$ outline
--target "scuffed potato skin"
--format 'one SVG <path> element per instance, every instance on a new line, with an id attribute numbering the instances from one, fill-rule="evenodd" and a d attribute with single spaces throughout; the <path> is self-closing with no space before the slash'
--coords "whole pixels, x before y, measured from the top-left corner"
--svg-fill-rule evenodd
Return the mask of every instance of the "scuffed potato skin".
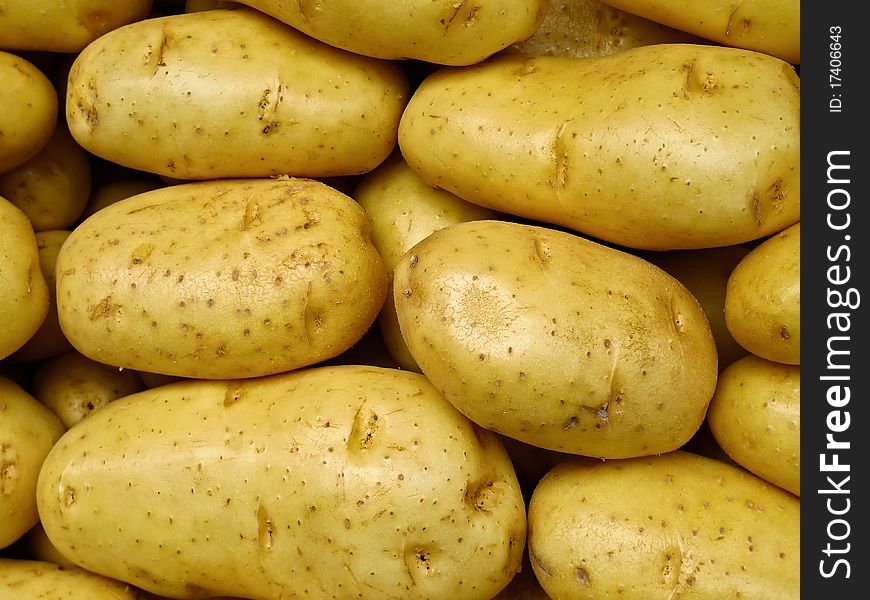
<path id="1" fill-rule="evenodd" d="M 339 355 L 360 339 L 377 317 L 387 291 L 387 274 L 381 259 L 369 238 L 369 223 L 362 209 L 351 198 L 315 180 L 289 178 L 198 182 L 158 189 L 116 202 L 90 217 L 72 232 L 57 258 L 57 302 L 60 325 L 73 346 L 88 358 L 113 366 L 182 377 L 219 378 L 255 377 L 305 366 Z"/>
<path id="2" fill-rule="evenodd" d="M 153 593 L 180 598 L 215 595 L 274 600 L 304 597 L 323 598 L 490 599 L 519 571 L 525 537 L 525 505 L 509 457 L 495 435 L 475 426 L 443 399 L 422 375 L 394 369 L 351 365 L 310 368 L 253 380 L 192 381 L 170 384 L 115 401 L 76 426 L 52 450 L 39 477 L 38 501 L 44 529 L 59 551 L 87 569 L 133 583 Z"/>

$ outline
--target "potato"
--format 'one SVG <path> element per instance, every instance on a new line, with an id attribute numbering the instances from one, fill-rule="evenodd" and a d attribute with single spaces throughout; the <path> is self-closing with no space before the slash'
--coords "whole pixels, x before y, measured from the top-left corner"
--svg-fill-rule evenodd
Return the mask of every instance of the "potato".
<path id="1" fill-rule="evenodd" d="M 369 239 L 370 226 L 362 208 L 349 197 L 313 180 L 291 178 L 197 182 L 158 189 L 122 200 L 94 214 L 73 231 L 57 259 L 57 301 L 61 328 L 74 347 L 88 358 L 113 366 L 183 377 L 218 378 L 254 377 L 301 367 L 336 356 L 354 344 L 374 322 L 386 295 L 387 277 L 383 262 Z"/>
<path id="2" fill-rule="evenodd" d="M 546 11 L 548 0 L 489 0 L 485 2 L 469 2 L 462 0 L 451 2 L 433 2 L 429 0 L 407 0 L 398 5 L 388 0 L 361 2 L 354 0 L 333 0 L 325 10 L 320 2 L 283 2 L 279 0 L 240 0 L 245 4 L 260 10 L 325 43 L 360 54 L 385 59 L 415 59 L 431 63 L 460 66 L 474 64 L 502 49 L 533 34 L 540 24 Z"/>
<path id="3" fill-rule="evenodd" d="M 173 383 L 115 401 L 68 431 L 48 457 L 39 478 L 38 501 L 44 529 L 59 551 L 83 567 L 163 595 L 180 598 L 225 594 L 255 599 L 300 597 L 333 598 L 377 597 L 489 599 L 506 586 L 519 567 L 525 539 L 525 507 L 510 461 L 495 435 L 470 423 L 437 393 L 423 375 L 399 370 L 362 366 L 311 367 L 259 379 Z"/>
<path id="4" fill-rule="evenodd" d="M 774 361 L 789 364 L 800 364 L 800 222 L 769 238 L 757 246 L 738 263 L 727 281 L 724 314 L 727 327 L 736 341 L 752 354 Z"/>
<path id="5" fill-rule="evenodd" d="M 101 209 L 122 199 L 163 187 L 162 182 L 155 178 L 150 178 L 142 176 L 109 181 L 102 183 L 94 189 L 82 214 L 82 219 L 87 218 Z"/>
<path id="6" fill-rule="evenodd" d="M 737 245 L 715 248 L 694 250 L 644 253 L 640 255 L 663 269 L 682 283 L 698 299 L 710 325 L 717 346 L 718 362 L 720 372 L 731 363 L 747 354 L 747 350 L 735 341 L 726 324 L 724 311 L 727 282 L 735 267 L 749 253 L 749 248 Z"/>
<path id="7" fill-rule="evenodd" d="M 178 14 L 144 20 L 105 34 L 81 52 L 71 68 L 66 99 L 66 114 L 73 137 L 90 153 L 130 168 L 184 180 L 269 176 L 279 174 L 315 177 L 369 172 L 395 149 L 399 118 L 408 98 L 408 79 L 398 64 L 355 55 L 320 43 L 265 15 L 246 8 Z"/>
<path id="8" fill-rule="evenodd" d="M 538 226 L 498 221 L 472 221 L 437 230 L 411 249 L 394 271 L 394 299 L 402 335 L 423 373 L 447 399 L 477 424 L 532 445 L 563 452 L 606 458 L 622 458 L 672 451 L 690 439 L 701 423 L 717 382 L 717 359 L 714 339 L 699 303 L 679 282 L 647 261 L 566 232 Z"/>
<path id="9" fill-rule="evenodd" d="M 0 549 L 7 547 L 20 538 L 39 521 L 36 500 L 37 479 L 41 466 L 49 451 L 64 431 L 63 425 L 56 416 L 18 385 L 4 376 L 0 376 Z"/>
<path id="10" fill-rule="evenodd" d="M 4 324 L 0 332 L 0 359 L 5 358 L 23 346 L 37 331 L 47 316 L 49 305 L 49 290 L 40 268 L 38 248 L 34 232 L 26 216 L 14 205 L 0 195 L 0 280 L 3 284 L 0 288 L 0 323 Z"/>
<path id="11" fill-rule="evenodd" d="M 709 458 L 678 451 L 659 456 L 605 461 L 577 459 L 559 464 L 542 479 L 531 498 L 528 517 L 529 551 L 532 565 L 544 590 L 553 600 L 618 598 L 628 600 L 668 600 L 676 598 L 740 598 L 746 600 L 791 600 L 800 597 L 800 503 L 797 498 L 741 469 Z"/>
<path id="12" fill-rule="evenodd" d="M 762 478 L 800 497 L 800 366 L 772 362 L 750 354 L 732 364 L 720 376 L 715 393 L 709 407 L 707 419 L 712 433 L 719 445 L 737 463 Z"/>
<path id="13" fill-rule="evenodd" d="M 21 209 L 29 219 L 34 231 L 40 231 L 71 228 L 78 220 L 87 204 L 91 189 L 91 175 L 88 155 L 72 138 L 64 123 L 59 123 L 52 137 L 37 155 L 22 165 L 5 173 L 0 174 L 0 194 Z"/>
<path id="14" fill-rule="evenodd" d="M 23 551 L 23 556 L 29 559 L 47 562 L 60 566 L 78 568 L 78 566 L 61 554 L 51 542 L 40 522 L 38 523 L 22 536 L 20 543 Z"/>
<path id="15" fill-rule="evenodd" d="M 17 363 L 26 362 L 34 362 L 56 356 L 72 349 L 60 326 L 57 312 L 55 267 L 60 248 L 72 232 L 68 230 L 48 230 L 35 233 L 40 271 L 43 275 L 48 291 L 48 308 L 44 319 L 34 334 L 16 351 L 8 357 L 8 361 Z"/>
<path id="16" fill-rule="evenodd" d="M 75 351 L 71 351 L 41 363 L 34 374 L 31 389 L 33 395 L 60 418 L 68 429 L 102 407 L 117 399 L 143 390 L 145 386 L 135 371 L 123 370 L 93 361 Z"/>
<path id="17" fill-rule="evenodd" d="M 551 0 L 546 15 L 541 24 L 532 36 L 511 46 L 510 50 L 536 55 L 585 57 L 601 56 L 636 47 L 660 43 L 706 43 L 703 39 L 614 8 L 598 0 Z"/>
<path id="18" fill-rule="evenodd" d="M 508 213 L 566 227 L 609 242 L 633 248 L 657 250 L 705 248 L 738 244 L 777 232 L 799 220 L 800 200 L 799 80 L 792 66 L 776 58 L 745 50 L 690 44 L 655 44 L 594 58 L 503 55 L 463 69 L 442 68 L 425 79 L 415 91 L 400 122 L 399 145 L 407 162 L 426 184 L 447 190 L 468 201 Z"/>
<path id="19" fill-rule="evenodd" d="M 35 156 L 51 138 L 57 121 L 58 101 L 55 90 L 50 80 L 34 64 L 23 58 L 11 53 L 0 51 L 0 79 L 3 83 L 0 87 L 0 105 L 3 109 L 0 113 L 0 173 L 6 172 L 25 163 Z M 0 20 L 4 13 L 0 10 Z"/>
<path id="20" fill-rule="evenodd" d="M 800 64 L 800 0 L 743 0 L 736 2 L 729 0 L 659 0 L 653 3 L 646 0 L 603 0 L 609 5 L 683 31 L 689 32 L 725 45 L 753 50 L 775 56 L 794 64 Z"/>
<path id="21" fill-rule="evenodd" d="M 60 2 L 53 0 L 3 0 L 3 10 L 0 14 L 0 48 L 19 50 L 35 50 L 68 53 L 78 52 L 91 42 L 106 33 L 123 25 L 145 18 L 152 7 L 152 0 L 127 0 L 123 3 L 110 0 L 67 0 Z"/>
<path id="22" fill-rule="evenodd" d="M 451 224 L 472 220 L 491 219 L 498 217 L 496 212 L 467 202 L 446 191 L 433 188 L 423 183 L 404 161 L 400 154 L 396 153 L 370 173 L 362 177 L 351 194 L 365 210 L 372 224 L 372 241 L 383 259 L 387 270 L 391 274 L 403 255 L 414 245 L 434 231 Z M 402 368 L 419 372 L 420 368 L 414 360 L 401 335 L 391 294 L 388 290 L 387 298 L 378 318 L 379 327 L 390 354 Z"/>
<path id="23" fill-rule="evenodd" d="M 62 566 L 45 561 L 7 558 L 0 558 L 0 599 L 25 598 L 47 600 L 136 600 L 140 597 L 137 590 L 126 584 L 106 578 L 79 568 Z"/>

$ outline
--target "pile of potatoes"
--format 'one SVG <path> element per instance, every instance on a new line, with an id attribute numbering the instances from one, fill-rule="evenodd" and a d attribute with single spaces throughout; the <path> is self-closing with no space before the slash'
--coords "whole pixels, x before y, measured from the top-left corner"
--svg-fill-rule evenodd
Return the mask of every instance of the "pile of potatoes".
<path id="1" fill-rule="evenodd" d="M 211 1 L 7 0 L 0 11 L 0 564 L 0 598 L 493 599 L 792 599 L 800 591 L 800 46 L 798 1 L 659 0 Z"/>

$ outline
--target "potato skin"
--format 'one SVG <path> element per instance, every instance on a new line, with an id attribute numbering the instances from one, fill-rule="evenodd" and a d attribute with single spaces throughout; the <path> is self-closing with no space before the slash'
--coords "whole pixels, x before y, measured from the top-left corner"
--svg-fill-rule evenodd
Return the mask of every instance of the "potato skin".
<path id="1" fill-rule="evenodd" d="M 137 590 L 127 584 L 109 579 L 76 567 L 63 566 L 39 560 L 0 558 L 0 598 L 27 598 L 43 600 L 137 600 L 141 598 Z"/>
<path id="2" fill-rule="evenodd" d="M 494 434 L 474 426 L 443 399 L 422 375 L 393 369 L 352 365 L 317 367 L 242 381 L 190 381 L 170 384 L 115 401 L 70 430 L 47 459 L 39 480 L 38 500 L 44 529 L 59 551 L 86 568 L 170 597 L 225 595 L 263 600 L 304 596 L 330 598 L 373 597 L 489 599 L 505 586 L 519 567 L 525 536 L 525 507 L 510 461 Z"/>
<path id="3" fill-rule="evenodd" d="M 756 247 L 737 264 L 727 282 L 724 313 L 727 327 L 736 341 L 751 353 L 766 359 L 787 364 L 800 364 L 800 222 L 772 236 Z"/>
<path id="4" fill-rule="evenodd" d="M 8 52 L 0 51 L 0 81 L 4 82 L 0 88 L 0 106 L 4 107 L 0 114 L 0 173 L 6 172 L 25 163 L 36 155 L 50 139 L 54 131 L 58 113 L 58 99 L 52 83 L 34 64 L 23 58 Z"/>
<path id="5" fill-rule="evenodd" d="M 362 209 L 349 197 L 317 181 L 291 178 L 197 182 L 158 189 L 121 200 L 94 214 L 75 229 L 62 248 L 57 261 L 57 300 L 60 325 L 73 346 L 87 357 L 109 365 L 181 377 L 212 378 L 254 377 L 309 365 L 337 355 L 355 343 L 373 323 L 386 295 L 387 275 L 381 259 L 370 240 L 368 221 Z"/>
<path id="6" fill-rule="evenodd" d="M 301 31 L 328 44 L 363 55 L 392 60 L 415 59 L 430 63 L 461 66 L 474 64 L 515 42 L 525 39 L 534 33 L 542 21 L 548 4 L 548 0 L 502 0 L 443 2 L 433 2 L 429 0 L 408 0 L 398 3 L 388 0 L 331 0 L 328 10 L 322 10 L 321 3 L 308 0 L 289 2 L 278 0 L 240 0 L 245 4 L 271 15 Z"/>
<path id="7" fill-rule="evenodd" d="M 393 294 L 403 338 L 423 372 L 447 399 L 479 425 L 541 448 L 604 458 L 620 458 L 665 452 L 683 445 L 700 426 L 716 385 L 717 367 L 715 343 L 702 309 L 683 285 L 647 261 L 572 234 L 538 226 L 496 221 L 471 221 L 438 230 L 413 247 L 395 269 Z"/>
<path id="8" fill-rule="evenodd" d="M 407 163 L 427 184 L 447 190 L 468 201 L 508 213 L 566 227 L 625 247 L 656 250 L 705 248 L 738 244 L 774 233 L 800 220 L 800 189 L 799 80 L 792 66 L 778 59 L 750 51 L 695 44 L 654 44 L 595 58 L 503 55 L 464 69 L 443 68 L 428 76 L 415 91 L 400 121 L 399 144 Z"/>
<path id="9" fill-rule="evenodd" d="M 737 463 L 762 478 L 800 497 L 800 366 L 777 363 L 750 354 L 731 365 L 721 373 L 707 416 L 711 432 L 719 445 Z"/>
<path id="10" fill-rule="evenodd" d="M 55 442 L 60 438 L 65 429 L 57 417 L 16 383 L 0 374 L 0 550 L 14 543 L 39 521 L 36 500 L 37 477 L 44 460 Z"/>
<path id="11" fill-rule="evenodd" d="M 746 0 L 736 3 L 731 0 L 659 0 L 655 2 L 644 0 L 603 0 L 609 5 L 646 18 L 708 39 L 729 46 L 743 48 L 769 54 L 794 64 L 800 64 L 800 0 Z"/>
<path id="12" fill-rule="evenodd" d="M 624 600 L 669 600 L 673 598 L 741 598 L 747 600 L 789 600 L 800 597 L 800 503 L 797 498 L 737 467 L 686 452 L 678 451 L 658 456 L 606 461 L 578 460 L 560 463 L 541 480 L 529 505 L 529 550 L 531 561 L 542 587 L 553 600 L 619 599 Z"/>
<path id="13" fill-rule="evenodd" d="M 0 359 L 5 358 L 26 344 L 39 329 L 46 317 L 49 307 L 49 290 L 40 268 L 38 245 L 33 229 L 24 213 L 0 195 L 0 280 L 3 284 L 0 288 L 0 320 L 3 324 L 0 334 Z"/>
<path id="14" fill-rule="evenodd" d="M 399 119 L 408 97 L 408 79 L 399 65 L 348 53 L 318 42 L 265 15 L 247 8 L 171 15 L 137 22 L 106 34 L 82 51 L 71 68 L 66 99 L 66 113 L 72 135 L 88 152 L 125 166 L 182 180 L 289 175 L 315 177 L 357 174 L 369 171 L 385 159 L 395 147 Z"/>

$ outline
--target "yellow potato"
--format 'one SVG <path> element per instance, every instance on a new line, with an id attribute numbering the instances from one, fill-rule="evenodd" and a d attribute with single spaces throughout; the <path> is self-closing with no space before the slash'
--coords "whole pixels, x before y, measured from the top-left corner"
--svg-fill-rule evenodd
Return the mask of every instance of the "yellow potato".
<path id="1" fill-rule="evenodd" d="M 328 44 L 363 55 L 392 60 L 415 59 L 431 63 L 460 66 L 474 64 L 515 42 L 525 39 L 534 33 L 542 21 L 548 4 L 548 0 L 490 0 L 486 2 L 409 0 L 398 3 L 388 0 L 361 2 L 354 0 L 333 0 L 324 11 L 323 3 L 310 1 L 286 2 L 278 0 L 240 0 L 245 4 L 271 15 L 305 33 Z"/>
<path id="2" fill-rule="evenodd" d="M 44 460 L 52 447 L 66 429 L 56 416 L 17 384 L 4 376 L 0 376 L 0 549 L 7 547 L 20 538 L 39 521 L 36 500 L 37 478 Z"/>
<path id="3" fill-rule="evenodd" d="M 40 268 L 38 247 L 34 232 L 26 216 L 14 205 L 0 195 L 0 279 L 3 283 L 0 287 L 0 322 L 3 326 L 0 330 L 0 359 L 5 358 L 23 346 L 38 330 L 48 314 L 50 292 Z"/>
<path id="4" fill-rule="evenodd" d="M 400 154 L 396 153 L 374 170 L 360 179 L 351 195 L 365 210 L 372 224 L 372 241 L 382 257 L 387 271 L 391 274 L 403 255 L 413 246 L 431 233 L 448 225 L 473 220 L 492 219 L 498 216 L 496 212 L 467 202 L 446 191 L 433 188 L 423 183 L 404 161 Z M 419 368 L 401 336 L 391 292 L 389 290 L 384 306 L 379 315 L 378 324 L 390 354 L 402 368 L 419 372 Z"/>
<path id="5" fill-rule="evenodd" d="M 265 15 L 247 8 L 178 14 L 144 20 L 105 34 L 80 53 L 71 69 L 66 99 L 66 114 L 73 137 L 89 152 L 127 167 L 183 180 L 237 177 L 262 177 L 279 174 L 313 177 L 365 173 L 381 163 L 395 148 L 398 122 L 408 96 L 408 80 L 400 65 L 353 54 L 320 43 Z"/>
<path id="6" fill-rule="evenodd" d="M 800 364 L 800 222 L 767 239 L 745 256 L 735 268 L 727 282 L 724 314 L 727 327 L 736 341 L 752 354 L 774 361 L 789 364 Z"/>
<path id="7" fill-rule="evenodd" d="M 742 243 L 774 233 L 800 220 L 800 82 L 792 66 L 778 59 L 750 51 L 707 45 L 685 44 L 655 44 L 594 58 L 503 55 L 463 69 L 442 68 L 425 79 L 414 93 L 400 121 L 399 144 L 406 161 L 425 183 L 447 190 L 468 201 L 508 213 L 566 227 L 622 246 L 655 250 L 704 248 Z"/>
<path id="8" fill-rule="evenodd" d="M 719 445 L 735 462 L 764 479 L 800 497 L 800 366 L 772 362 L 750 354 L 734 363 L 721 373 L 715 393 L 710 405 L 707 418 L 712 433 Z"/>
<path id="9" fill-rule="evenodd" d="M 25 163 L 35 156 L 51 138 L 57 121 L 58 109 L 58 101 L 55 90 L 50 80 L 34 64 L 23 58 L 8 52 L 0 51 L 0 103 L 3 108 L 0 112 L 0 173 L 13 169 Z M 3 14 L 0 10 L 0 20 Z"/>
<path id="10" fill-rule="evenodd" d="M 601 56 L 636 47 L 660 43 L 706 43 L 703 39 L 614 8 L 599 0 L 550 0 L 548 10 L 541 24 L 531 37 L 513 45 L 509 49 L 534 55 L 585 57 Z"/>
<path id="11" fill-rule="evenodd" d="M 674 450 L 690 439 L 702 422 L 717 381 L 717 359 L 714 339 L 699 303 L 677 280 L 647 261 L 572 234 L 538 226 L 496 221 L 472 221 L 437 230 L 411 249 L 394 271 L 394 300 L 403 337 L 422 371 L 447 399 L 479 425 L 533 445 L 562 452 L 606 458 L 638 456 Z"/>
<path id="12" fill-rule="evenodd" d="M 140 598 L 138 591 L 131 586 L 75 567 L 63 566 L 44 561 L 8 558 L 0 558 L 0 599 L 6 600 L 21 599 L 58 600 L 136 600 Z"/>
<path id="13" fill-rule="evenodd" d="M 639 600 L 671 600 L 677 598 L 741 598 L 747 600 L 793 600 L 800 597 L 800 500 L 739 468 L 711 459 L 679 451 L 658 456 L 606 461 L 578 460 L 560 463 L 541 480 L 531 499 L 528 517 L 530 561 L 543 588 L 553 600 L 574 600 L 581 598 Z"/>
<path id="14" fill-rule="evenodd" d="M 715 248 L 694 250 L 644 253 L 642 256 L 666 271 L 680 281 L 698 300 L 707 318 L 716 341 L 720 372 L 731 363 L 747 354 L 747 350 L 736 342 L 728 329 L 725 319 L 725 299 L 727 282 L 734 269 L 750 250 L 746 247 L 737 245 Z"/>
<path id="15" fill-rule="evenodd" d="M 381 259 L 369 238 L 370 225 L 362 208 L 349 197 L 314 180 L 287 178 L 198 182 L 158 189 L 122 200 L 94 214 L 75 229 L 63 247 L 57 261 L 57 301 L 61 328 L 74 347 L 87 357 L 109 365 L 181 377 L 212 378 L 254 377 L 309 365 L 336 356 L 357 342 L 373 323 L 386 295 L 387 275 Z"/>
<path id="16" fill-rule="evenodd" d="M 683 31 L 689 32 L 725 45 L 753 50 L 775 56 L 794 64 L 800 64 L 800 0 L 742 0 L 738 2 L 730 0 L 659 0 L 652 2 L 645 0 L 602 0 L 609 5 Z"/>
<path id="17" fill-rule="evenodd" d="M 145 386 L 135 371 L 120 369 L 96 362 L 75 351 L 71 351 L 41 363 L 34 373 L 31 389 L 33 395 L 60 418 L 66 428 L 69 428 L 116 399 L 141 391 Z"/>
<path id="18" fill-rule="evenodd" d="M 71 232 L 67 230 L 48 230 L 35 233 L 40 270 L 43 275 L 48 291 L 48 308 L 44 319 L 38 329 L 19 349 L 9 356 L 8 361 L 17 363 L 33 362 L 55 356 L 72 349 L 71 345 L 61 329 L 57 312 L 55 267 L 60 248 L 69 236 Z"/>
<path id="19" fill-rule="evenodd" d="M 77 222 L 87 204 L 91 189 L 91 175 L 88 155 L 72 138 L 64 123 L 59 123 L 52 137 L 37 155 L 26 163 L 5 173 L 0 174 L 0 194 L 17 206 L 26 214 L 35 231 L 70 228 Z"/>
<path id="20" fill-rule="evenodd" d="M 82 50 L 85 46 L 105 33 L 129 23 L 145 18 L 152 7 L 152 0 L 127 0 L 120 2 L 109 0 L 65 0 L 61 2 L 54 0 L 4 0 L 3 9 L 0 13 L 0 48 L 19 50 L 36 50 L 53 52 L 74 53 Z"/>
<path id="21" fill-rule="evenodd" d="M 525 505 L 508 457 L 495 435 L 475 426 L 444 400 L 421 374 L 361 365 L 306 368 L 259 379 L 177 382 L 115 401 L 69 430 L 48 457 L 39 477 L 38 501 L 43 527 L 59 551 L 81 566 L 159 594 L 179 598 L 226 595 L 260 599 L 303 597 L 326 598 L 489 599 L 506 586 L 520 565 L 525 537 Z"/>

